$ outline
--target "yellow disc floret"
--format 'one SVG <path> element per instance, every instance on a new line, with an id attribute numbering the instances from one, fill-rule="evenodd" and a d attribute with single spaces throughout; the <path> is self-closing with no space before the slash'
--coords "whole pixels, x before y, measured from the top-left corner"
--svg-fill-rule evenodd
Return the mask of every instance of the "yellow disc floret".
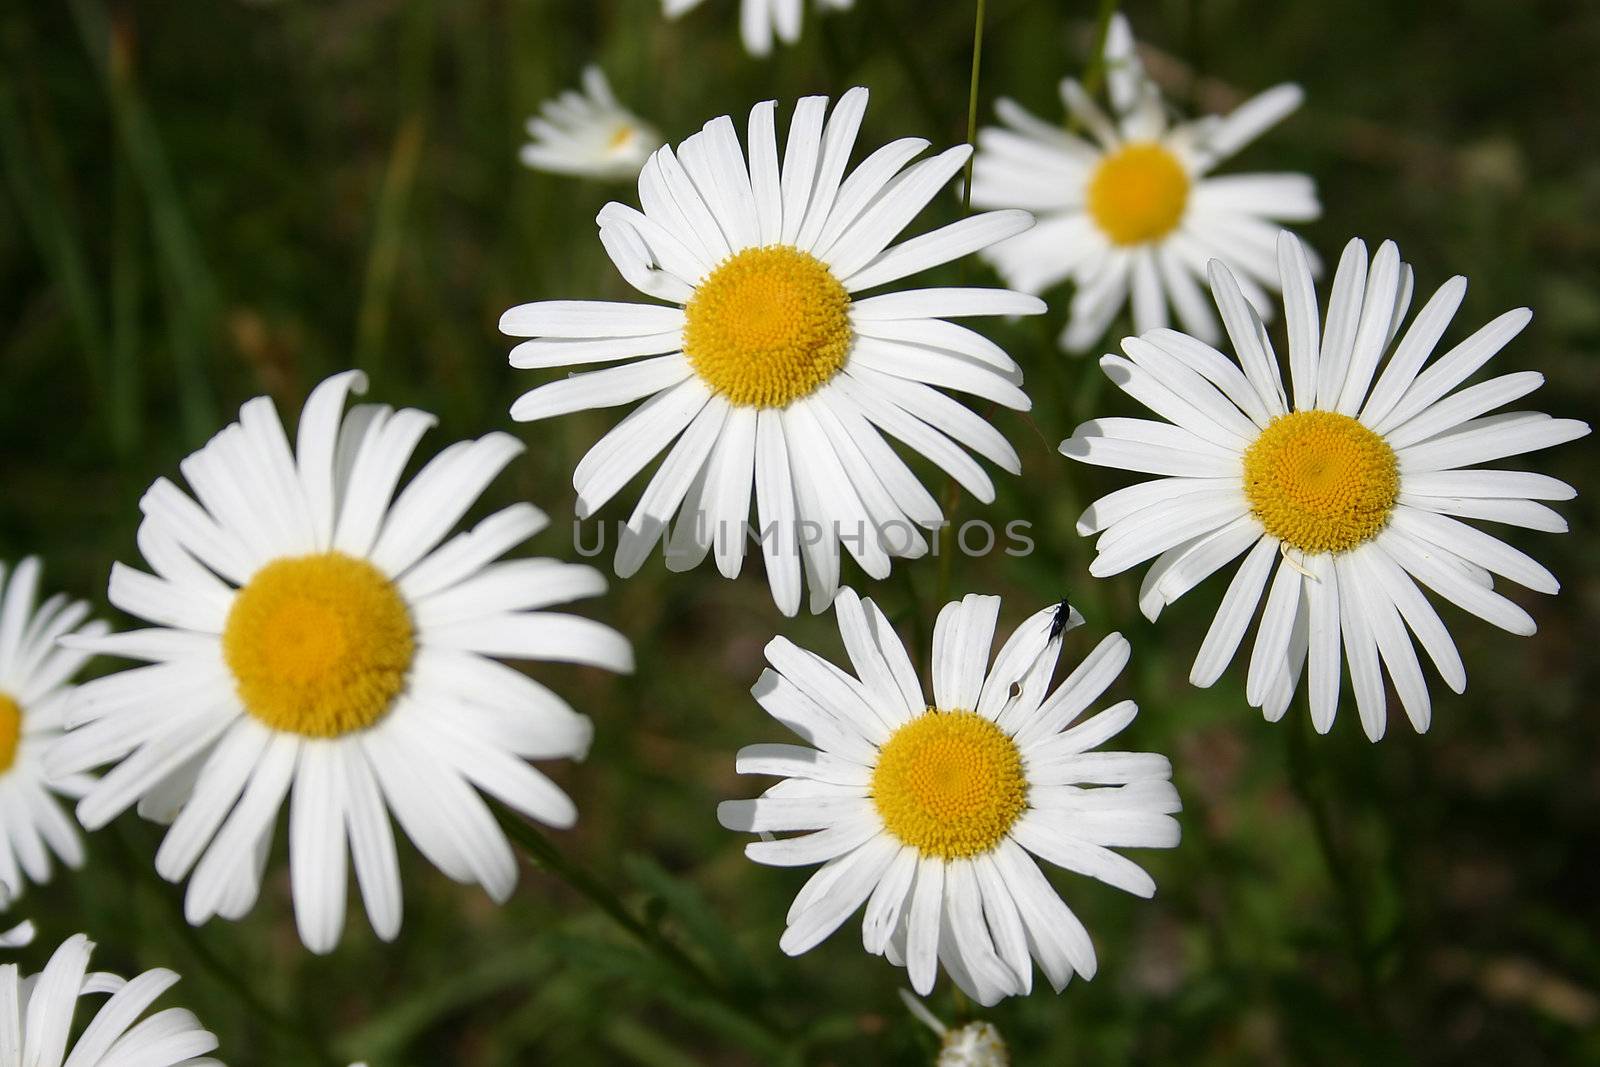
<path id="1" fill-rule="evenodd" d="M 872 799 L 890 834 L 927 857 L 955 859 L 982 855 L 997 846 L 1025 807 L 1028 789 L 1020 754 L 1014 742 L 991 721 L 969 710 L 930 711 L 896 730 L 882 747 L 872 781 Z"/>
<path id="2" fill-rule="evenodd" d="M 787 245 L 744 249 L 723 262 L 700 285 L 685 308 L 684 350 L 696 372 L 715 391 L 737 406 L 779 408 L 807 395 L 829 380 L 845 363 L 853 340 L 847 291 L 824 264 L 809 254 Z"/>
<path id="3" fill-rule="evenodd" d="M 336 552 L 276 560 L 260 569 L 236 596 L 223 633 L 223 651 L 243 704 L 251 714 L 275 730 L 326 738 L 370 727 L 384 716 L 405 685 L 415 649 L 414 625 L 405 603 L 391 581 L 371 563 Z"/>
<path id="4" fill-rule="evenodd" d="M 1399 493 L 1400 479 L 1394 451 L 1382 437 L 1349 416 L 1329 411 L 1300 411 L 1276 417 L 1244 454 L 1244 489 L 1253 511 L 1270 534 L 1305 553 L 1335 553 L 1351 550 L 1375 536 L 1387 521 Z"/>
<path id="5" fill-rule="evenodd" d="M 1190 189 L 1190 179 L 1184 165 L 1166 148 L 1154 142 L 1133 142 L 1105 156 L 1092 174 L 1087 189 L 1087 210 L 1095 222 L 1114 244 L 1133 245 L 1160 239 L 1175 229 L 1182 220 Z"/>
<path id="6" fill-rule="evenodd" d="M 7 694 L 0 692 L 0 774 L 6 773 L 14 764 L 22 733 L 22 712 L 17 702 Z"/>

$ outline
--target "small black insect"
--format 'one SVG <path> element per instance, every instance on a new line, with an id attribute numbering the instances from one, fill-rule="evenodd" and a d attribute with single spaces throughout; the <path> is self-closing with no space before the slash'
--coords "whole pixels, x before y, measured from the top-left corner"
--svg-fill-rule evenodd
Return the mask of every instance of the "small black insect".
<path id="1" fill-rule="evenodd" d="M 1049 638 L 1053 640 L 1061 635 L 1068 625 L 1071 613 L 1071 609 L 1068 599 L 1063 597 L 1057 605 L 1052 623 Z"/>

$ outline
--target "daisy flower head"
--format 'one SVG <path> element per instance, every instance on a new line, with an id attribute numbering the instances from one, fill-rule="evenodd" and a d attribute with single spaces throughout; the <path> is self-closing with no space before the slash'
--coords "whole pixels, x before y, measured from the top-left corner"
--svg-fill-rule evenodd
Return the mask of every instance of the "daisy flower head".
<path id="1" fill-rule="evenodd" d="M 774 37 L 791 46 L 799 40 L 806 0 L 740 0 L 740 33 L 746 50 L 753 55 L 764 57 L 772 52 Z M 664 13 L 670 18 L 675 18 L 700 5 L 704 0 L 663 0 Z M 855 0 L 815 0 L 818 7 L 837 11 L 851 8 Z"/>
<path id="2" fill-rule="evenodd" d="M 1466 672 L 1452 639 L 1421 587 L 1511 633 L 1530 636 L 1536 625 L 1525 610 L 1493 588 L 1495 576 L 1552 595 L 1559 584 L 1543 565 L 1464 519 L 1563 533 L 1567 522 L 1540 501 L 1571 499 L 1573 488 L 1543 474 L 1477 467 L 1582 437 L 1588 425 L 1531 411 L 1490 413 L 1538 388 L 1544 376 L 1525 370 L 1458 388 L 1524 328 L 1532 314 L 1523 308 L 1502 314 L 1436 359 L 1430 357 L 1464 296 L 1466 279 L 1446 281 L 1402 331 L 1412 294 L 1412 272 L 1389 241 L 1371 258 L 1359 239 L 1347 244 L 1333 280 L 1325 327 L 1321 322 L 1307 252 L 1298 239 L 1284 232 L 1278 244 L 1288 341 L 1288 391 L 1264 326 L 1225 264 L 1213 262 L 1209 280 L 1237 359 L 1181 333 L 1162 329 L 1122 341 L 1123 354 L 1101 358 L 1107 376 L 1161 419 L 1106 418 L 1084 423 L 1060 449 L 1077 461 L 1162 476 L 1101 497 L 1079 519 L 1079 532 L 1100 537 L 1091 573 L 1104 577 L 1153 559 L 1140 590 L 1140 605 L 1150 619 L 1201 581 L 1243 555 L 1194 663 L 1191 682 L 1211 686 L 1234 656 L 1265 593 L 1248 670 L 1246 698 L 1272 721 L 1281 718 L 1306 670 L 1312 721 L 1319 733 L 1332 728 L 1346 662 L 1362 726 L 1373 741 L 1384 735 L 1387 713 L 1381 663 L 1416 731 L 1426 731 L 1432 715 L 1414 638 L 1454 692 L 1465 689 Z"/>
<path id="3" fill-rule="evenodd" d="M 527 131 L 532 140 L 521 149 L 520 160 L 530 168 L 561 174 L 621 180 L 634 178 L 647 156 L 664 142 L 657 131 L 619 103 L 599 66 L 589 65 L 582 73 L 582 90 L 569 90 L 544 104 L 539 115 L 528 120 Z"/>
<path id="4" fill-rule="evenodd" d="M 893 245 L 895 238 L 958 172 L 970 153 L 965 145 L 913 164 L 928 142 L 918 138 L 894 140 L 845 173 L 869 95 L 861 87 L 846 93 L 828 115 L 826 97 L 805 97 L 796 108 L 780 165 L 773 101 L 752 108 L 746 150 L 726 115 L 679 145 L 657 150 L 639 175 L 641 210 L 611 202 L 599 213 L 600 238 L 621 274 L 642 293 L 668 303 L 549 301 L 513 307 L 501 317 L 502 332 L 529 339 L 510 352 L 513 367 L 536 368 L 628 361 L 539 386 L 516 400 L 511 413 L 520 422 L 645 400 L 592 448 L 573 473 L 579 518 L 590 517 L 660 453 L 667 450 L 620 536 L 615 565 L 619 576 L 635 573 L 658 540 L 664 541 L 669 568 L 692 569 L 714 549 L 718 568 L 728 578 L 739 574 L 748 540 L 759 540 L 774 600 L 787 615 L 799 610 L 803 561 L 814 611 L 824 610 L 838 587 L 841 545 L 874 579 L 888 576 L 893 556 L 912 558 L 928 550 L 922 532 L 942 523 L 940 506 L 884 436 L 923 454 L 984 503 L 993 500 L 994 486 L 968 449 L 1013 473 L 1021 469 L 1016 452 L 993 425 L 942 391 L 956 390 L 1017 411 L 1029 408 L 1016 364 L 992 341 L 946 318 L 1041 313 L 1044 303 L 1029 295 L 984 288 L 907 289 L 864 297 L 858 294 L 953 260 L 1028 228 L 1032 217 L 1017 209 L 977 215 Z M 753 494 L 759 529 L 746 530 Z"/>
<path id="5" fill-rule="evenodd" d="M 52 854 L 69 867 L 80 867 L 85 857 L 79 835 L 54 796 L 81 797 L 93 781 L 82 774 L 54 775 L 45 769 L 45 754 L 60 737 L 74 690 L 69 682 L 91 656 L 90 652 L 59 647 L 56 641 L 67 634 L 93 638 L 109 629 L 100 621 L 88 621 L 89 607 L 58 593 L 37 604 L 41 562 L 32 556 L 10 568 L 0 562 L 0 813 L 0 908 L 8 906 L 28 882 L 45 883 L 51 876 Z"/>
<path id="6" fill-rule="evenodd" d="M 1172 122 L 1159 90 L 1143 71 L 1127 21 L 1120 14 L 1111 21 L 1104 53 L 1110 109 L 1109 115 L 1074 78 L 1060 84 L 1070 122 L 1082 128 L 1087 137 L 1037 118 L 1009 98 L 999 100 L 996 111 L 1005 126 L 980 130 L 972 194 L 976 206 L 1025 208 L 1039 214 L 1039 224 L 1027 233 L 998 244 L 982 253 L 1011 287 L 1037 294 L 1069 278 L 1075 287 L 1060 345 L 1069 352 L 1083 353 L 1099 341 L 1118 312 L 1129 303 L 1136 332 L 1169 325 L 1169 304 L 1187 332 L 1212 344 L 1220 339 L 1218 323 L 1200 287 L 1210 260 L 1218 257 L 1235 271 L 1242 291 L 1263 317 L 1271 314 L 1266 289 L 1276 287 L 1274 244 L 1280 223 L 1315 219 L 1321 211 L 1311 178 L 1290 172 L 1214 176 L 1211 171 L 1298 107 L 1303 95 L 1298 85 L 1283 84 L 1257 95 L 1227 115 Z"/>
<path id="7" fill-rule="evenodd" d="M 368 915 L 380 938 L 394 939 L 401 923 L 401 890 L 390 813 L 426 858 L 456 881 L 481 884 L 497 902 L 509 896 L 518 876 L 513 852 L 479 790 L 545 824 L 566 828 L 577 816 L 570 798 L 525 760 L 582 757 L 591 739 L 591 723 L 547 689 L 497 659 L 562 661 L 627 672 L 633 664 L 627 640 L 596 621 L 544 609 L 601 593 L 605 581 L 594 569 L 547 559 L 496 560 L 547 524 L 531 504 L 513 505 L 450 537 L 451 530 L 522 445 L 503 432 L 451 445 L 434 457 L 395 495 L 400 476 L 433 415 L 366 404 L 344 411 L 348 393 L 365 391 L 365 376 L 352 370 L 329 378 L 311 391 L 292 449 L 272 402 L 263 396 L 180 466 L 194 496 L 160 478 L 144 496 L 137 544 L 153 575 L 118 563 L 108 585 L 110 602 L 151 627 L 72 642 L 75 646 L 148 663 L 80 686 L 67 728 L 45 761 L 62 773 L 115 763 L 79 803 L 78 818 L 87 828 L 101 827 L 137 800 L 145 817 L 171 823 L 156 857 L 156 870 L 171 882 L 189 877 L 184 908 L 190 923 L 246 915 L 257 898 L 279 810 L 287 799 L 291 887 L 300 938 L 315 952 L 331 951 L 343 929 L 348 850 Z"/>
<path id="8" fill-rule="evenodd" d="M 1053 691 L 1048 691 L 1065 633 L 1083 620 L 1064 603 L 1037 612 L 1016 629 L 989 663 L 1000 597 L 971 595 L 945 606 L 937 618 L 932 651 L 933 699 L 927 700 L 907 654 L 880 609 L 845 587 L 834 605 L 853 675 L 780 637 L 766 647 L 770 665 L 752 691 L 765 710 L 806 743 L 750 745 L 737 754 L 738 772 L 781 777 L 757 799 L 724 802 L 717 813 L 724 827 L 763 835 L 744 850 L 753 861 L 776 866 L 822 865 L 795 897 L 779 947 L 794 956 L 821 943 L 864 903 L 863 945 L 906 969 L 917 993 L 928 994 L 941 964 L 960 988 L 985 1006 L 1031 990 L 1034 960 L 1058 992 L 1075 972 L 1092 978 L 1097 958 L 1085 928 L 1048 882 L 1035 857 L 1148 898 L 1156 889 L 1151 876 L 1113 848 L 1176 846 L 1180 805 L 1166 756 L 1096 750 L 1132 722 L 1138 708 L 1126 700 L 1080 722 L 1130 658 L 1127 640 L 1111 634 Z"/>
<path id="9" fill-rule="evenodd" d="M 0 1054 L 7 1064 L 26 1064 L 31 1067 L 120 1067 L 221 1067 L 220 1062 L 205 1055 L 217 1048 L 218 1041 L 189 1010 L 169 1007 L 139 1019 L 159 997 L 180 980 L 170 969 L 151 969 L 128 981 L 111 973 L 87 971 L 94 944 L 80 933 L 60 944 L 40 974 L 22 977 L 17 964 L 0 965 Z M 109 996 L 73 1040 L 73 1023 L 81 997 Z"/>
<path id="10" fill-rule="evenodd" d="M 987 1021 L 977 1020 L 958 1027 L 947 1026 L 922 1001 L 907 990 L 900 989 L 901 1000 L 913 1016 L 933 1031 L 940 1041 L 940 1050 L 933 1067 L 1010 1067 L 1011 1061 L 1009 1051 L 999 1030 Z"/>

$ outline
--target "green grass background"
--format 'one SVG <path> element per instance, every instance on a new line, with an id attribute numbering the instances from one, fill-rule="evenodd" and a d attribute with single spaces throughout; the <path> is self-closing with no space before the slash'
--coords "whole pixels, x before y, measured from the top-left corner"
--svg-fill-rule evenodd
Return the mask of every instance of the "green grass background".
<path id="1" fill-rule="evenodd" d="M 534 378 L 508 369 L 497 314 L 514 303 L 552 297 L 628 298 L 593 234 L 594 211 L 632 190 L 530 173 L 515 161 L 524 118 L 595 58 L 621 93 L 674 139 L 759 99 L 872 87 L 863 144 L 919 133 L 942 146 L 964 138 L 972 3 L 864 0 L 843 15 L 808 16 L 803 43 L 758 62 L 739 49 L 731 0 L 666 24 L 655 0 L 127 3 L 6 4 L 0 22 L 0 558 L 42 553 L 50 585 L 101 601 L 110 561 L 133 558 L 138 496 L 252 395 L 270 393 L 290 412 L 325 374 L 356 364 L 372 372 L 374 397 L 441 413 L 431 444 L 511 428 L 531 446 L 482 506 L 531 499 L 556 519 L 531 551 L 571 557 L 571 468 L 616 412 L 514 429 L 505 411 Z M 951 560 L 950 588 L 1005 593 L 1004 626 L 1065 594 L 1088 616 L 1067 656 L 1122 628 L 1136 657 L 1114 692 L 1145 709 L 1123 741 L 1171 755 L 1186 806 L 1179 850 L 1141 854 L 1161 887 L 1148 903 L 1072 875 L 1055 881 L 1095 936 L 1099 977 L 988 1010 L 1022 1064 L 1600 1063 L 1600 782 L 1594 634 L 1600 625 L 1593 445 L 1585 440 L 1530 462 L 1581 487 L 1568 536 L 1507 534 L 1550 565 L 1566 585 L 1553 600 L 1510 590 L 1541 622 L 1538 636 L 1520 640 L 1447 610 L 1471 678 L 1461 698 L 1435 683 L 1435 726 L 1419 738 L 1392 707 L 1389 738 L 1370 746 L 1347 702 L 1330 737 L 1310 733 L 1302 697 L 1275 727 L 1245 706 L 1238 666 L 1207 692 L 1185 678 L 1222 583 L 1216 578 L 1149 627 L 1133 606 L 1138 573 L 1095 582 L 1073 518 L 1119 478 L 1065 463 L 1054 447 L 1084 416 L 1129 411 L 1092 364 L 1053 350 L 1065 303 L 1059 291 L 1045 322 L 988 328 L 1025 366 L 1033 414 L 996 416 L 1024 459 L 990 508 L 962 498 L 954 517 L 1032 521 L 1035 554 Z M 155 829 L 129 815 L 91 838 L 88 869 L 31 890 L 11 914 L 33 916 L 44 936 L 20 957 L 32 967 L 67 933 L 90 931 L 104 968 L 176 967 L 186 977 L 174 995 L 219 1033 L 228 1063 L 398 1065 L 925 1063 L 935 1044 L 895 998 L 904 973 L 861 953 L 855 922 L 803 959 L 777 951 L 783 915 L 805 872 L 756 868 L 714 820 L 715 803 L 759 788 L 731 773 L 736 748 L 780 734 L 747 694 L 772 634 L 842 656 L 829 618 L 781 619 L 755 564 L 734 584 L 709 569 L 670 577 L 656 560 L 590 608 L 635 640 L 640 668 L 624 680 L 572 668 L 536 671 L 595 719 L 598 739 L 587 763 L 555 768 L 583 815 L 557 842 L 730 989 L 737 1012 L 698 993 L 547 873 L 530 869 L 507 907 L 450 883 L 402 846 L 407 913 L 400 941 L 383 946 L 356 916 L 334 956 L 313 959 L 294 936 L 282 842 L 253 915 L 185 934 L 177 890 L 154 879 Z M 1600 406 L 1600 118 L 1593 104 L 1600 11 L 1592 2 L 1172 0 L 1127 5 L 1139 34 L 1172 59 L 1157 70 L 1184 106 L 1231 101 L 1285 79 L 1301 81 L 1309 104 L 1232 167 L 1309 171 L 1319 182 L 1327 214 L 1304 232 L 1330 258 L 1350 235 L 1398 239 L 1424 294 L 1458 271 L 1473 281 L 1452 339 L 1510 306 L 1532 305 L 1535 322 L 1495 363 L 1548 375 L 1536 407 L 1593 421 Z M 1097 14 L 1093 3 L 991 0 L 981 112 L 1002 92 L 1055 115 L 1055 81 L 1084 67 Z M 909 631 L 929 625 L 941 578 L 931 559 L 867 587 Z M 942 981 L 930 1006 L 951 1021 L 970 1013 Z M 959 205 L 944 197 L 918 225 L 949 221 Z"/>

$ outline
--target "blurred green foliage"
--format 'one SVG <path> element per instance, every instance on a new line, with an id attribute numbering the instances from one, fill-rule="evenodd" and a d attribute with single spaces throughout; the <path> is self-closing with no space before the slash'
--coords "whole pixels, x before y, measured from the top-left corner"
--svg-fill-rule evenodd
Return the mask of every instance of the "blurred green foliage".
<path id="1" fill-rule="evenodd" d="M 524 118 L 596 59 L 625 98 L 674 139 L 758 99 L 872 87 L 864 144 L 915 133 L 944 146 L 964 137 L 972 5 L 878 0 L 807 21 L 803 43 L 759 63 L 739 50 L 732 0 L 666 23 L 655 0 L 514 0 L 150 3 L 69 0 L 0 10 L 0 557 L 43 553 L 51 586 L 100 599 L 111 559 L 132 557 L 138 496 L 248 397 L 266 391 L 291 411 L 320 377 L 354 363 L 372 371 L 375 397 L 439 411 L 437 443 L 509 426 L 508 403 L 533 379 L 508 370 L 495 319 L 510 304 L 549 297 L 625 298 L 589 220 L 620 189 L 525 172 L 515 160 Z M 954 518 L 1030 519 L 1036 553 L 952 559 L 952 589 L 1006 593 L 1005 625 L 1065 594 L 1089 617 L 1069 657 L 1120 626 L 1136 655 L 1117 691 L 1145 708 L 1124 741 L 1171 755 L 1186 806 L 1182 848 L 1143 856 L 1162 888 L 1149 903 L 1073 876 L 1056 881 L 1096 938 L 1100 976 L 991 1010 L 1021 1064 L 1600 1063 L 1599 661 L 1583 648 L 1600 624 L 1593 444 L 1583 441 L 1534 462 L 1581 488 L 1568 537 L 1508 535 L 1551 565 L 1567 586 L 1553 601 L 1513 590 L 1542 623 L 1538 637 L 1518 640 L 1448 612 L 1472 680 L 1462 698 L 1437 685 L 1434 729 L 1416 738 L 1396 711 L 1383 744 L 1367 744 L 1348 706 L 1327 738 L 1310 733 L 1302 701 L 1275 727 L 1245 707 L 1237 668 L 1208 692 L 1187 685 L 1187 669 L 1220 591 L 1216 579 L 1149 627 L 1133 606 L 1138 574 L 1093 582 L 1073 518 L 1117 477 L 1067 465 L 1054 445 L 1088 414 L 1125 411 L 1093 365 L 1055 352 L 1063 302 L 1045 320 L 992 329 L 1026 367 L 1034 412 L 998 417 L 1025 462 L 989 509 L 962 499 Z M 402 1065 L 928 1063 L 935 1042 L 894 997 L 904 974 L 861 952 L 853 924 L 800 960 L 777 951 L 783 915 L 805 872 L 755 868 L 714 821 L 715 802 L 759 788 L 731 773 L 736 748 L 780 733 L 746 694 L 774 632 L 838 657 L 831 619 L 780 619 L 755 564 L 734 584 L 707 569 L 672 577 L 656 561 L 593 609 L 636 640 L 639 672 L 623 681 L 572 668 L 539 672 L 597 721 L 597 745 L 585 765 L 554 768 L 583 811 L 579 828 L 556 841 L 707 970 L 742 1012 L 702 995 L 548 875 L 533 870 L 504 909 L 405 856 L 406 927 L 387 947 L 354 918 L 336 955 L 313 959 L 295 938 L 281 842 L 263 899 L 246 922 L 185 931 L 177 891 L 152 874 L 156 830 L 129 816 L 91 838 L 89 868 L 30 891 L 18 908 L 43 928 L 28 964 L 73 930 L 89 930 L 104 968 L 177 967 L 186 977 L 175 995 L 220 1034 L 228 1063 Z M 1283 79 L 1305 84 L 1308 106 L 1233 166 L 1307 171 L 1319 179 L 1327 216 L 1305 232 L 1329 256 L 1351 235 L 1397 238 L 1425 293 L 1457 271 L 1473 280 L 1454 338 L 1509 306 L 1532 305 L 1537 318 L 1496 364 L 1548 375 L 1537 405 L 1563 417 L 1600 415 L 1600 112 L 1592 106 L 1600 11 L 1592 2 L 1166 0 L 1127 5 L 1137 33 L 1165 56 L 1153 70 L 1186 106 L 1222 106 Z M 1054 85 L 1090 52 L 1096 4 L 990 0 L 982 115 L 1000 93 L 1055 115 Z M 520 429 L 531 448 L 483 507 L 529 498 L 557 519 L 533 550 L 570 557 L 571 466 L 616 414 L 592 413 Z M 919 633 L 935 605 L 938 564 L 924 560 L 869 591 Z M 942 982 L 931 1007 L 949 1021 L 971 1013 Z M 950 196 L 922 224 L 955 217 Z"/>

